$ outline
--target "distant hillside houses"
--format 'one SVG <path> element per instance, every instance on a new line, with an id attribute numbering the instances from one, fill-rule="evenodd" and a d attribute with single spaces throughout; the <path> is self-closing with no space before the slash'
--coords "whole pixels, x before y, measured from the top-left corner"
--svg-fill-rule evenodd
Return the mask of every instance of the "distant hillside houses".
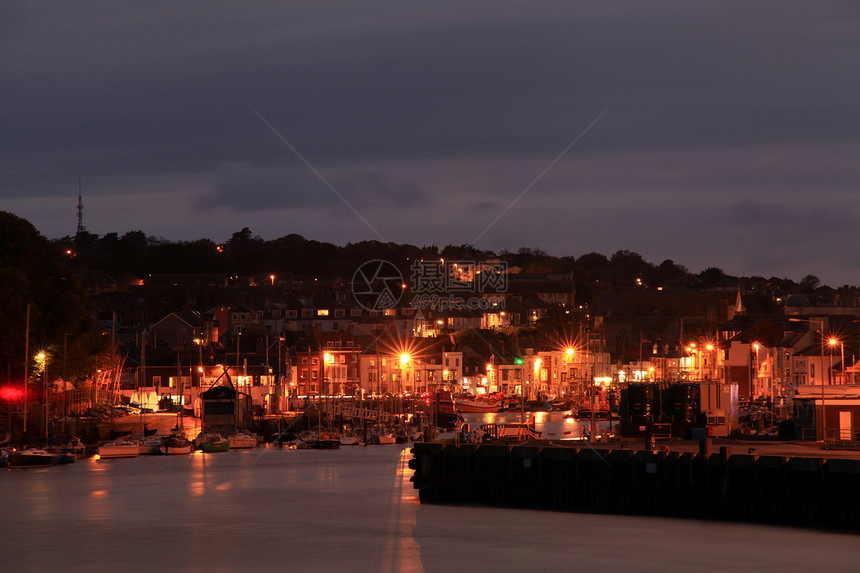
<path id="1" fill-rule="evenodd" d="M 418 394 L 443 389 L 475 396 L 491 393 L 581 401 L 595 392 L 608 395 L 627 385 L 645 382 L 667 383 L 700 380 L 735 387 L 741 404 L 757 402 L 783 411 L 860 393 L 860 310 L 854 289 L 843 289 L 826 298 L 799 293 L 786 294 L 764 282 L 753 282 L 749 288 L 722 280 L 711 289 L 671 289 L 638 282 L 625 288 L 579 283 L 573 275 L 523 274 L 512 268 L 503 291 L 457 293 L 471 305 L 455 306 L 441 299 L 429 304 L 412 304 L 417 300 L 406 283 L 395 307 L 370 310 L 353 295 L 353 282 L 302 277 L 186 275 L 154 276 L 130 283 L 123 290 L 93 291 L 95 317 L 106 333 L 110 328 L 128 350 L 127 370 L 142 369 L 142 340 L 147 340 L 148 374 L 123 377 L 128 391 L 139 386 L 151 397 L 166 395 L 187 403 L 225 374 L 252 394 L 255 407 L 272 413 L 287 407 L 290 397 Z M 826 426 L 839 428 L 838 410 Z M 590 300 L 578 296 L 587 287 Z"/>

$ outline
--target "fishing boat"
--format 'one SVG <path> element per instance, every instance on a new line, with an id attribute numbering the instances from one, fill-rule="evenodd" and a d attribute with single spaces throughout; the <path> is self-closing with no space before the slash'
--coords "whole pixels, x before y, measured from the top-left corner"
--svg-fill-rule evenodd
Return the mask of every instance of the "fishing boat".
<path id="1" fill-rule="evenodd" d="M 228 436 L 229 446 L 230 449 L 246 449 L 255 448 L 257 444 L 257 437 L 243 432 L 239 432 Z"/>
<path id="2" fill-rule="evenodd" d="M 11 452 L 8 456 L 7 461 L 7 465 L 9 469 L 20 468 L 28 468 L 49 467 L 63 463 L 63 455 L 52 453 L 46 450 L 34 448 Z"/>
<path id="3" fill-rule="evenodd" d="M 459 413 L 494 413 L 499 412 L 501 405 L 501 401 L 489 400 L 485 400 L 462 398 L 453 399 L 453 406 L 455 411 Z"/>
<path id="4" fill-rule="evenodd" d="M 191 453 L 193 446 L 191 442 L 182 434 L 173 434 L 162 439 L 161 452 L 166 455 L 183 455 Z"/>
<path id="5" fill-rule="evenodd" d="M 114 441 L 105 443 L 99 446 L 98 453 L 100 459 L 111 459 L 136 457 L 140 454 L 139 445 L 135 442 L 124 440 L 116 440 Z"/>

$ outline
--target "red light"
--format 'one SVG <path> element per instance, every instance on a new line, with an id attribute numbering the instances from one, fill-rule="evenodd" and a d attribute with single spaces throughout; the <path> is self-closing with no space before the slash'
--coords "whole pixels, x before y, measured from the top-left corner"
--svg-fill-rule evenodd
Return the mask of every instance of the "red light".
<path id="1" fill-rule="evenodd" d="M 3 386 L 0 390 L 0 399 L 9 402 L 15 402 L 20 401 L 23 397 L 23 389 L 19 387 L 11 386 Z"/>

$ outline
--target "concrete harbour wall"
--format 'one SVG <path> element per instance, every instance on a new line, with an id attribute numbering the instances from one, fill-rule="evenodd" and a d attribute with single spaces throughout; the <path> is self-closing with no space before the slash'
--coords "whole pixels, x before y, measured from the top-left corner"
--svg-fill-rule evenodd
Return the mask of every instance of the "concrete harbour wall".
<path id="1" fill-rule="evenodd" d="M 715 454 L 617 450 L 598 450 L 587 447 L 534 446 L 415 443 L 410 467 L 414 472 L 412 480 L 422 503 L 454 503 L 598 513 L 679 517 L 788 525 L 860 532 L 860 460 L 746 455 L 731 455 L 727 447 Z"/>

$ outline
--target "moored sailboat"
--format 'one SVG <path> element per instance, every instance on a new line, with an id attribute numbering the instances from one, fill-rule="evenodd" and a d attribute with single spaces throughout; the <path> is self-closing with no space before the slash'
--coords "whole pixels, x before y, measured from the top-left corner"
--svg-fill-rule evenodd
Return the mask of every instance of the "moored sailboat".
<path id="1" fill-rule="evenodd" d="M 16 451 L 9 453 L 7 460 L 7 466 L 9 469 L 20 468 L 28 468 L 49 467 L 63 463 L 64 459 L 62 455 L 49 452 L 43 449 L 37 449 L 33 448 Z"/>
<path id="2" fill-rule="evenodd" d="M 124 440 L 116 440 L 112 442 L 107 442 L 99 446 L 98 453 L 100 459 L 112 459 L 137 457 L 140 453 L 139 445 L 135 442 Z"/>
<path id="3" fill-rule="evenodd" d="M 228 451 L 230 447 L 230 441 L 217 433 L 209 433 L 207 434 L 202 434 L 195 440 L 195 444 L 199 450 L 205 453 L 211 453 Z"/>
<path id="4" fill-rule="evenodd" d="M 190 454 L 193 448 L 192 443 L 186 438 L 184 434 L 173 434 L 162 439 L 161 452 L 166 455 L 181 455 Z"/>
<path id="5" fill-rule="evenodd" d="M 243 432 L 239 432 L 228 436 L 229 446 L 230 449 L 248 449 L 255 448 L 257 444 L 257 437 Z"/>

